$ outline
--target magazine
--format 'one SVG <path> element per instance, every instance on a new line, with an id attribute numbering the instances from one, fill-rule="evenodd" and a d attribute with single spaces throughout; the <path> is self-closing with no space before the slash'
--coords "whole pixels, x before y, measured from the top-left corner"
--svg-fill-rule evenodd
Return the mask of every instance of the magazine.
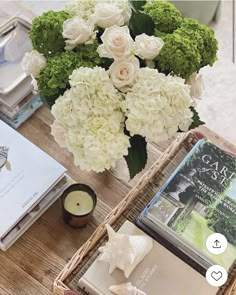
<path id="1" fill-rule="evenodd" d="M 236 159 L 207 140 L 203 139 L 197 143 L 160 190 L 138 218 L 138 225 L 144 228 L 149 228 L 179 249 L 200 265 L 206 269 L 214 264 L 218 264 L 228 269 L 232 266 L 236 258 Z M 222 255 L 213 255 L 207 250 L 206 243 L 208 237 L 214 233 L 220 233 L 224 235 L 229 243 L 227 249 Z"/>

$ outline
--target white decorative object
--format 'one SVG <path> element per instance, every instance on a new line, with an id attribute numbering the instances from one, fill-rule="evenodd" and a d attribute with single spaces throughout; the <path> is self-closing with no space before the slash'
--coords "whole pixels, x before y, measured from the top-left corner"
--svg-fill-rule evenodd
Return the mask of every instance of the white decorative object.
<path id="1" fill-rule="evenodd" d="M 130 283 L 126 283 L 119 285 L 115 285 L 110 287 L 109 290 L 114 293 L 118 295 L 146 295 L 146 293 L 134 286 L 129 282 Z"/>
<path id="2" fill-rule="evenodd" d="M 132 272 L 136 267 L 151 250 L 153 246 L 153 241 L 150 237 L 143 235 L 139 235 L 133 236 L 126 234 L 121 234 L 117 233 L 108 225 L 106 225 L 109 240 L 104 246 L 99 248 L 99 250 L 102 254 L 99 260 L 105 262 L 109 263 L 110 266 L 109 271 L 110 274 L 117 268 L 123 271 L 126 278 L 128 278 Z"/>

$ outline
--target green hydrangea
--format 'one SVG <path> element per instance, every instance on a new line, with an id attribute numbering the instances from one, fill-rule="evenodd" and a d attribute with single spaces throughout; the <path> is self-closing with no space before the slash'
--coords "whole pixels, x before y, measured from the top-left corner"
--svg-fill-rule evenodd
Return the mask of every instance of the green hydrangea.
<path id="1" fill-rule="evenodd" d="M 201 64 L 201 66 L 210 65 L 212 66 L 217 59 L 218 42 L 215 38 L 214 31 L 210 28 L 204 25 L 193 19 L 189 18 L 185 18 L 181 24 L 181 30 L 186 32 L 189 31 L 194 31 L 198 33 L 201 37 L 203 41 L 203 48 L 201 49 L 199 48 L 202 59 Z"/>
<path id="2" fill-rule="evenodd" d="M 147 2 L 144 6 L 144 12 L 148 14 L 152 19 L 155 24 L 157 30 L 166 33 L 171 33 L 179 27 L 181 23 L 182 19 L 181 14 L 179 11 L 174 5 L 163 0 L 152 0 L 154 1 Z"/>
<path id="3" fill-rule="evenodd" d="M 181 36 L 189 39 L 192 44 L 196 47 L 201 57 L 204 51 L 204 43 L 202 38 L 199 32 L 190 29 L 186 29 L 185 27 L 180 27 L 173 33 L 178 34 Z"/>
<path id="4" fill-rule="evenodd" d="M 37 81 L 40 94 L 43 98 L 47 105 L 51 107 L 54 103 L 57 98 L 65 92 L 65 90 L 69 88 L 69 76 L 72 74 L 73 70 L 82 66 L 87 67 L 93 67 L 96 65 L 100 64 L 101 60 L 96 51 L 97 47 L 97 43 L 89 45 L 82 45 L 77 48 L 77 52 L 69 51 L 61 53 L 56 54 L 56 55 L 48 58 L 47 64 L 40 72 L 39 76 L 37 77 Z"/>
<path id="5" fill-rule="evenodd" d="M 173 73 L 180 76 L 185 79 L 186 79 L 194 72 L 198 71 L 201 66 L 200 61 L 201 63 L 201 56 L 197 48 L 194 43 L 188 38 L 177 33 L 167 35 L 163 38 L 165 43 L 160 53 L 156 58 L 157 64 L 158 69 L 162 72 L 167 73 L 165 74 Z"/>
<path id="6" fill-rule="evenodd" d="M 56 53 L 64 51 L 65 43 L 64 39 L 62 35 L 64 21 L 70 17 L 69 13 L 62 11 L 49 11 L 34 19 L 32 23 L 32 28 L 30 33 L 30 37 L 32 42 L 33 48 L 37 50 L 43 54 L 47 57 Z"/>

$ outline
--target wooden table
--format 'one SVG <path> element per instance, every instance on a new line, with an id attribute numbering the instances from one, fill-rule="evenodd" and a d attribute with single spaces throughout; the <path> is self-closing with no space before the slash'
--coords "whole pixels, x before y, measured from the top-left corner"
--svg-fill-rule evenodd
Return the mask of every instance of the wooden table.
<path id="1" fill-rule="evenodd" d="M 79 168 L 74 166 L 71 154 L 57 145 L 50 134 L 50 129 L 53 119 L 49 111 L 43 106 L 39 111 L 20 128 L 19 132 L 67 168 L 69 174 L 74 180 L 90 185 L 96 192 L 99 199 L 97 208 L 92 221 L 86 228 L 79 230 L 73 229 L 64 224 L 61 214 L 60 201 L 56 202 L 7 252 L 0 252 L 0 295 L 51 295 L 53 282 L 56 277 L 72 256 L 87 239 L 99 224 L 103 221 L 105 216 L 114 208 L 137 182 L 140 177 L 160 155 L 170 143 L 169 141 L 159 145 L 148 145 L 149 156 L 148 163 L 145 170 L 137 176 L 131 181 L 129 181 L 128 171 L 124 161 L 119 161 L 116 168 L 110 171 L 99 174 L 82 172 Z M 0 2 L 0 22 L 7 19 L 7 16 L 20 10 L 20 8 L 15 2 L 9 2 L 7 6 L 2 2 Z M 24 13 L 29 16 L 32 16 L 31 12 L 25 10 Z"/>

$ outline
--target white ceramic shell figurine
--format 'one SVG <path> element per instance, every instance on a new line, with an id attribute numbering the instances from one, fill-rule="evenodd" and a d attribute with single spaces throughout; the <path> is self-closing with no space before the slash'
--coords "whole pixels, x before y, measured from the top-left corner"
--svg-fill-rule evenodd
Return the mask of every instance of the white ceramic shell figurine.
<path id="1" fill-rule="evenodd" d="M 109 225 L 105 225 L 107 230 L 109 239 L 105 246 L 99 248 L 99 250 L 102 254 L 98 260 L 109 263 L 110 267 L 109 268 L 109 272 L 110 274 L 117 268 L 124 271 L 125 278 L 128 278 L 129 276 L 136 267 L 151 250 L 153 246 L 153 240 L 149 237 L 145 235 L 140 235 L 132 236 L 132 235 L 116 233 Z"/>
<path id="2" fill-rule="evenodd" d="M 129 282 L 130 283 L 126 283 L 119 285 L 115 285 L 110 287 L 109 290 L 115 294 L 120 295 L 147 295 L 146 293 L 134 286 Z"/>

